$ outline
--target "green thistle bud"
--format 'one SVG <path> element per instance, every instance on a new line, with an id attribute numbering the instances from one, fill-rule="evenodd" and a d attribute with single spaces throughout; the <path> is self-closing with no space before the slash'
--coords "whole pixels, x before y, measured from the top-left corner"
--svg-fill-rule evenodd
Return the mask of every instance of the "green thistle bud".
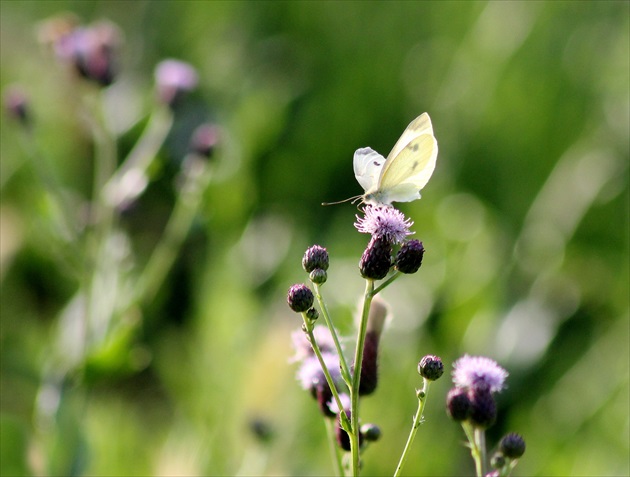
<path id="1" fill-rule="evenodd" d="M 319 316 L 319 312 L 313 306 L 306 311 L 307 318 L 308 318 L 313 321 L 317 319 Z"/>
<path id="2" fill-rule="evenodd" d="M 310 280 L 314 283 L 320 285 L 324 284 L 327 280 L 327 272 L 324 270 L 320 268 L 315 268 L 317 269 L 312 270 L 309 275 Z"/>
<path id="3" fill-rule="evenodd" d="M 288 292 L 287 301 L 291 309 L 296 312 L 307 312 L 313 304 L 314 298 L 312 291 L 305 284 L 296 284 L 291 286 Z"/>

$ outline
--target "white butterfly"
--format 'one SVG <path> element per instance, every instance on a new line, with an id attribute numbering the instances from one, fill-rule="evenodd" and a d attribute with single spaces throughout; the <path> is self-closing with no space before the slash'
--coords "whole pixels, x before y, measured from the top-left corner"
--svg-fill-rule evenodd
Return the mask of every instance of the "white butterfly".
<path id="1" fill-rule="evenodd" d="M 421 198 L 420 191 L 429 180 L 435 168 L 438 149 L 437 142 L 434 136 L 431 121 L 427 113 L 423 113 L 409 124 L 386 159 L 369 147 L 359 149 L 354 153 L 353 166 L 356 179 L 366 192 L 361 198 L 364 203 L 375 205 L 388 205 L 394 202 L 408 202 Z"/>

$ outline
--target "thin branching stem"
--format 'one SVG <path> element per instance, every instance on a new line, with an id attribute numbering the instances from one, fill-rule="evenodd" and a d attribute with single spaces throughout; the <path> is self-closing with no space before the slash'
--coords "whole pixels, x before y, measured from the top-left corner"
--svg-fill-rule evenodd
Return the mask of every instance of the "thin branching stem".
<path id="1" fill-rule="evenodd" d="M 319 285 L 315 283 L 313 283 L 315 291 L 315 295 L 325 320 L 327 326 L 333 339 L 340 362 L 342 377 L 350 389 L 351 385 L 351 374 L 344 354 L 340 344 L 336 330 L 333 324 L 325 302 L 322 296 Z"/>
<path id="2" fill-rule="evenodd" d="M 355 352 L 354 367 L 354 371 L 351 390 L 351 431 L 350 435 L 352 458 L 352 468 L 353 476 L 357 476 L 359 472 L 360 459 L 359 458 L 359 392 L 363 355 L 368 318 L 372 300 L 374 293 L 374 281 L 367 278 L 361 319 L 359 325 Z"/>
<path id="3" fill-rule="evenodd" d="M 423 387 L 421 391 L 417 391 L 418 407 L 414 417 L 412 427 L 394 475 L 394 477 L 400 476 L 402 469 L 404 466 L 408 457 L 410 450 L 418 429 L 423 420 L 423 413 L 431 381 L 424 379 Z"/>

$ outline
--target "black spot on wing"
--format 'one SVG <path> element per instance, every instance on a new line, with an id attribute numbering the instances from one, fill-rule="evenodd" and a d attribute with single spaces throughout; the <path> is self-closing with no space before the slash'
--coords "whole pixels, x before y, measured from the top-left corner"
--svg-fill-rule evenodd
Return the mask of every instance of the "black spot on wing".
<path id="1" fill-rule="evenodd" d="M 382 164 L 377 161 L 374 161 L 373 164 L 378 167 L 382 166 L 380 165 Z"/>
<path id="2" fill-rule="evenodd" d="M 414 162 L 411 167 L 411 171 L 414 171 L 418 165 L 419 163 L 418 161 L 414 161 Z"/>

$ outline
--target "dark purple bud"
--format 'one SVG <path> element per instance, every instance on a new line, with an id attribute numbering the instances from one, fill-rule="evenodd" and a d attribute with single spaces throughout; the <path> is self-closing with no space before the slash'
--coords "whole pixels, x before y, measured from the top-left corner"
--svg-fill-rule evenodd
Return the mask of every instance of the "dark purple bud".
<path id="1" fill-rule="evenodd" d="M 497 409 L 496 402 L 492 393 L 488 386 L 476 386 L 468 390 L 468 395 L 471 405 L 469 419 L 475 426 L 485 429 L 491 426 L 495 422 L 497 415 Z"/>
<path id="2" fill-rule="evenodd" d="M 361 274 L 364 278 L 375 280 L 383 279 L 388 273 L 391 266 L 392 245 L 390 240 L 383 236 L 373 235 L 361 258 L 359 266 Z"/>
<path id="3" fill-rule="evenodd" d="M 329 256 L 326 248 L 322 247 L 318 245 L 314 245 L 307 249 L 303 257 L 302 262 L 303 267 L 306 272 L 309 273 L 316 269 L 320 269 L 326 271 L 329 266 Z"/>
<path id="4" fill-rule="evenodd" d="M 415 240 L 411 240 L 404 243 L 396 255 L 395 264 L 396 268 L 401 272 L 407 274 L 412 274 L 417 272 L 421 265 L 424 253 L 424 248 L 422 242 Z"/>
<path id="5" fill-rule="evenodd" d="M 512 459 L 518 459 L 524 454 L 526 446 L 523 438 L 519 434 L 515 433 L 509 433 L 502 438 L 498 447 L 505 457 Z"/>
<path id="6" fill-rule="evenodd" d="M 446 406 L 449 416 L 454 420 L 459 422 L 467 420 L 470 414 L 471 406 L 470 400 L 465 389 L 457 388 L 450 389 L 447 395 Z"/>
<path id="7" fill-rule="evenodd" d="M 418 365 L 418 371 L 421 376 L 426 379 L 432 381 L 439 379 L 442 375 L 444 371 L 444 367 L 442 361 L 439 357 L 431 355 L 427 355 L 422 358 Z"/>
<path id="8" fill-rule="evenodd" d="M 287 301 L 292 310 L 299 313 L 308 311 L 313 304 L 314 298 L 312 291 L 305 284 L 296 284 L 291 286 L 288 292 Z"/>

